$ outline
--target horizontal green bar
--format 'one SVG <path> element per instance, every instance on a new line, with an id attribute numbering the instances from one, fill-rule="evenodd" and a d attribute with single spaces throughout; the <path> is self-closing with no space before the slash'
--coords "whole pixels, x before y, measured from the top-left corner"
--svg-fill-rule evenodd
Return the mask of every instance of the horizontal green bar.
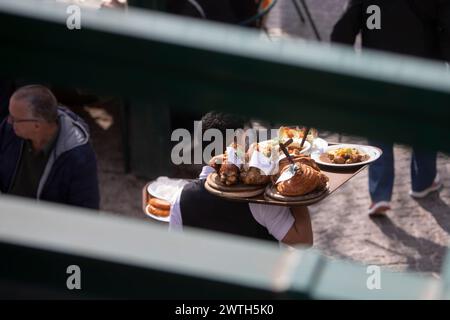
<path id="1" fill-rule="evenodd" d="M 323 266 L 318 280 L 311 292 L 312 299 L 339 299 L 374 300 L 378 299 L 391 300 L 428 300 L 441 299 L 440 282 L 432 278 L 404 272 L 393 272 L 377 266 L 365 266 L 354 263 L 327 259 Z"/>
<path id="2" fill-rule="evenodd" d="M 56 255 L 56 259 L 60 259 L 82 267 L 83 262 L 89 264 L 89 270 L 97 270 L 91 261 L 98 261 L 112 264 L 101 272 L 111 272 L 110 279 L 133 277 L 131 269 L 129 274 L 115 271 L 117 265 L 146 271 L 145 278 L 154 281 L 150 286 L 147 282 L 130 287 L 114 287 L 115 292 L 123 290 L 121 297 L 134 296 L 134 291 L 145 292 L 154 297 L 154 290 L 160 286 L 162 281 L 167 281 L 167 275 L 173 278 L 194 279 L 200 284 L 214 282 L 215 297 L 244 297 L 250 291 L 266 298 L 268 293 L 275 295 L 282 291 L 284 287 L 277 287 L 277 277 L 282 277 L 285 252 L 276 245 L 263 241 L 215 233 L 196 229 L 184 228 L 183 233 L 168 233 L 167 227 L 103 213 L 41 202 L 37 207 L 34 201 L 15 199 L 2 194 L 0 204 L 0 254 L 6 257 L 2 251 L 5 245 L 15 246 L 17 250 L 8 250 L 12 252 L 23 251 L 38 260 L 44 261 L 46 254 Z M 27 282 L 40 281 L 39 277 L 29 271 L 29 267 L 40 268 L 38 265 L 26 264 L 24 274 L 17 274 L 12 267 L 18 263 L 8 254 L 9 259 L 4 260 L 0 267 L 0 282 L 6 278 Z M 194 283 L 184 282 L 167 284 L 164 294 L 167 297 L 180 297 L 180 291 L 185 299 L 202 293 L 194 289 Z M 111 285 L 99 283 L 91 273 L 83 291 L 92 294 L 89 288 Z M 65 281 L 56 284 L 59 289 L 65 288 Z M 36 251 L 32 256 L 27 248 Z M 65 275 L 65 269 L 58 271 Z M 231 292 L 233 296 L 227 296 Z"/>
<path id="3" fill-rule="evenodd" d="M 43 5 L 40 1 L 19 1 L 5 0 L 0 3 L 0 30 L 2 71 L 5 75 L 30 77 L 37 80 L 88 88 L 99 92 L 167 102 L 180 107 L 206 111 L 212 108 L 285 123 L 303 123 L 326 129 L 432 147 L 449 152 L 450 146 L 446 141 L 450 138 L 450 76 L 441 65 L 415 59 L 372 52 L 359 56 L 348 49 L 289 39 L 271 42 L 255 31 L 219 24 L 175 17 L 166 14 L 130 9 L 126 14 L 111 10 L 103 12 L 82 11 L 82 30 L 67 30 L 65 7 Z"/>
<path id="4" fill-rule="evenodd" d="M 0 267 L 0 283 L 19 283 L 26 287 L 36 286 L 54 290 L 53 297 L 66 296 L 66 268 L 70 265 L 80 266 L 84 281 L 83 289 L 77 297 L 112 297 L 129 298 L 156 297 L 185 299 L 190 298 L 214 298 L 341 299 L 437 299 L 441 297 L 439 281 L 428 277 L 422 277 L 409 273 L 393 273 L 385 270 L 381 272 L 380 290 L 367 289 L 367 268 L 357 264 L 328 260 L 315 251 L 285 249 L 267 242 L 184 227 L 184 233 L 169 233 L 165 227 L 114 215 L 41 202 L 37 207 L 32 200 L 23 200 L 3 195 L 0 202 L 0 255 L 7 257 Z M 31 273 L 28 261 L 33 261 Z"/>
<path id="5" fill-rule="evenodd" d="M 445 260 L 443 264 L 442 271 L 442 289 L 443 299 L 450 300 L 450 249 L 447 250 L 447 251 Z"/>

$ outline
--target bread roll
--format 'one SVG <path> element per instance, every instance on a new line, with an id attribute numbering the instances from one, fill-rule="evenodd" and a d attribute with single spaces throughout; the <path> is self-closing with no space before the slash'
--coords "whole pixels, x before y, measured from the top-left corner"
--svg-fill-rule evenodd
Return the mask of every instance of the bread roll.
<path id="1" fill-rule="evenodd" d="M 301 155 L 297 156 L 291 157 L 295 163 L 301 163 L 309 166 L 315 170 L 320 172 L 320 168 L 318 166 L 315 161 L 308 156 L 304 155 Z M 278 174 L 273 176 L 272 179 L 273 184 L 277 181 L 281 174 L 284 168 L 290 164 L 289 160 L 287 158 L 283 158 L 283 159 L 279 161 L 279 169 Z"/>
<path id="2" fill-rule="evenodd" d="M 277 190 L 281 195 L 288 196 L 300 196 L 305 195 L 314 191 L 323 190 L 326 186 L 328 181 L 328 177 L 319 171 L 308 165 L 300 162 L 295 162 L 299 168 L 295 175 L 291 179 L 281 182 L 276 185 Z M 286 165 L 281 172 L 289 169 Z"/>
<path id="3" fill-rule="evenodd" d="M 157 208 L 150 204 L 148 209 L 151 214 L 162 217 L 168 217 L 170 214 L 170 210 L 165 210 Z"/>
<path id="4" fill-rule="evenodd" d="M 154 207 L 159 209 L 166 210 L 170 210 L 170 203 L 164 200 L 156 198 L 151 198 L 148 203 Z"/>

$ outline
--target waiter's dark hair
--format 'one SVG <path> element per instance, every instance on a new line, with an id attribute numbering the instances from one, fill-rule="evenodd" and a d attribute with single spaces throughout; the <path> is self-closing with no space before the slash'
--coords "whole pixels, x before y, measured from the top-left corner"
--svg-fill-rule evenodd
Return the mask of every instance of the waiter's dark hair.
<path id="1" fill-rule="evenodd" d="M 26 100 L 33 116 L 34 117 L 38 118 L 50 123 L 56 121 L 57 117 L 58 103 L 56 98 L 51 91 L 47 87 L 40 85 L 29 85 L 22 87 L 15 91 L 11 98 L 17 100 Z"/>
<path id="2" fill-rule="evenodd" d="M 249 122 L 246 118 L 239 116 L 231 114 L 214 111 L 210 111 L 202 116 L 201 120 L 202 122 L 202 138 L 206 130 L 211 129 L 216 129 L 220 131 L 224 139 L 226 138 L 226 129 L 231 129 L 235 130 L 240 129 L 244 129 Z M 194 179 L 198 178 L 202 168 L 202 164 L 185 164 L 181 164 L 176 167 L 175 177 L 182 178 Z M 191 148 L 190 153 L 191 155 L 194 154 L 194 143 Z M 226 147 L 226 141 L 223 141 L 224 143 L 223 147 Z M 199 142 L 203 144 L 203 141 L 199 141 Z M 205 162 L 203 165 L 207 165 Z"/>
<path id="3" fill-rule="evenodd" d="M 233 129 L 236 133 L 239 129 L 241 130 L 245 130 L 245 128 L 249 123 L 249 119 L 245 118 L 245 117 L 233 114 L 219 112 L 215 111 L 211 111 L 206 114 L 202 117 L 202 137 L 206 130 L 211 129 L 216 129 L 220 131 L 222 135 L 223 141 L 223 151 L 224 153 L 227 146 L 231 141 L 227 140 L 227 134 L 226 129 Z"/>
<path id="4" fill-rule="evenodd" d="M 225 113 L 214 111 L 210 111 L 202 117 L 202 129 L 203 133 L 209 129 L 218 129 L 223 134 L 224 138 L 226 134 L 226 129 L 234 129 L 232 130 L 243 129 L 249 123 L 248 119 L 244 117 L 232 114 Z"/>

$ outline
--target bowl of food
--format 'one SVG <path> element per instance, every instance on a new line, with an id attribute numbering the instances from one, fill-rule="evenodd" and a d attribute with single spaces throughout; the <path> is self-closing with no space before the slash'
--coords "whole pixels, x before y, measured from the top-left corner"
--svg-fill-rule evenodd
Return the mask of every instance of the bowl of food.
<path id="1" fill-rule="evenodd" d="M 381 156 L 382 152 L 380 149 L 375 147 L 350 144 L 340 144 L 336 145 L 330 146 L 321 154 L 316 154 L 312 156 L 314 160 L 318 163 L 322 165 L 337 167 L 349 167 L 360 166 L 364 165 L 369 164 L 375 161 Z"/>
<path id="2" fill-rule="evenodd" d="M 311 148 L 314 141 L 318 136 L 317 130 L 311 127 L 307 136 L 301 149 L 300 147 L 302 142 L 305 134 L 308 130 L 305 128 L 293 127 L 289 127 L 281 126 L 278 131 L 277 142 L 285 144 L 288 140 L 292 139 L 292 142 L 286 147 L 291 155 L 310 154 Z"/>
<path id="3" fill-rule="evenodd" d="M 280 142 L 281 143 L 285 144 L 290 138 L 277 137 L 277 138 L 260 142 L 259 144 L 262 151 L 266 156 L 270 157 L 272 152 L 277 152 L 281 159 L 285 156 L 279 146 Z M 310 142 L 305 141 L 302 148 L 300 148 L 301 142 L 303 140 L 296 138 L 292 138 L 292 142 L 287 147 L 288 153 L 294 156 L 302 154 L 309 154 L 312 146 Z"/>
<path id="4" fill-rule="evenodd" d="M 285 126 L 281 126 L 278 130 L 278 137 L 281 139 L 286 139 L 286 140 L 291 138 L 295 140 L 299 140 L 301 141 L 304 136 L 304 135 L 307 130 L 306 128 L 300 128 L 297 126 L 293 127 Z M 311 143 L 318 137 L 318 133 L 317 129 L 313 128 L 310 128 L 306 139 L 309 143 Z"/>

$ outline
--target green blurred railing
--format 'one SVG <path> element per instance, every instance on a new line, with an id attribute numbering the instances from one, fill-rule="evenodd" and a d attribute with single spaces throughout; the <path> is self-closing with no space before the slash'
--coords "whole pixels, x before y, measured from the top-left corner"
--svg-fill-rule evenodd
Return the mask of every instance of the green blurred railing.
<path id="1" fill-rule="evenodd" d="M 34 202 L 2 197 L 0 203 L 0 254 L 2 258 L 0 265 L 0 298 L 140 298 L 163 299 L 306 299 L 433 299 L 448 298 L 448 287 L 444 287 L 448 277 L 442 282 L 430 277 L 421 277 L 406 273 L 397 273 L 381 270 L 380 289 L 369 290 L 367 286 L 368 273 L 365 266 L 326 259 L 314 250 L 287 250 L 267 242 L 205 231 L 186 229 L 183 234 L 168 233 L 165 227 L 133 219 L 42 203 L 38 206 Z M 66 271 L 69 265 L 78 265 L 81 270 L 81 290 L 68 290 L 66 282 L 69 275 Z"/>
<path id="2" fill-rule="evenodd" d="M 82 29 L 70 31 L 66 27 L 65 6 L 47 6 L 38 1 L 2 0 L 0 6 L 1 74 L 6 76 L 87 88 L 96 92 L 130 97 L 130 143 L 132 167 L 135 173 L 153 177 L 167 170 L 170 129 L 168 103 L 200 111 L 218 109 L 273 121 L 309 124 L 320 128 L 413 144 L 449 151 L 450 77 L 440 64 L 373 52 L 358 56 L 348 49 L 294 40 L 268 41 L 254 31 L 223 25 L 175 17 L 160 13 L 130 9 L 126 14 L 109 10 L 101 12 L 82 10 Z M 166 234 L 161 228 L 119 218 L 84 214 L 80 210 L 22 204 L 2 196 L 0 204 L 0 252 L 9 258 L 0 266 L 0 288 L 27 287 L 21 294 L 46 291 L 48 297 L 60 295 L 94 297 L 155 297 L 163 292 L 165 297 L 182 297 L 371 298 L 449 298 L 449 267 L 445 268 L 443 281 L 383 271 L 383 277 L 388 280 L 381 290 L 368 290 L 366 267 L 325 259 L 313 251 L 289 251 L 271 247 L 267 244 L 198 231 L 188 231 L 183 235 Z M 63 267 L 73 261 L 84 264 L 90 285 L 81 293 L 66 292 Z M 26 261 L 37 261 L 40 266 L 31 273 Z M 150 152 L 155 149 L 162 150 L 158 158 Z"/>
<path id="3" fill-rule="evenodd" d="M 394 139 L 398 142 L 421 145 L 446 151 L 450 149 L 447 141 L 450 136 L 448 121 L 450 117 L 450 76 L 441 65 L 399 56 L 368 52 L 362 56 L 356 55 L 350 49 L 296 40 L 271 41 L 264 38 L 256 31 L 153 12 L 130 9 L 127 13 L 111 10 L 99 12 L 82 10 L 82 29 L 70 31 L 66 27 L 67 14 L 64 6 L 43 6 L 40 1 L 21 1 L 3 0 L 0 5 L 0 25 L 2 73 L 14 77 L 23 76 L 67 85 L 89 88 L 94 91 L 131 97 L 130 118 L 130 131 L 131 167 L 135 173 L 152 178 L 166 172 L 168 159 L 151 157 L 149 145 L 158 147 L 162 155 L 168 154 L 168 142 L 170 138 L 170 112 L 162 112 L 170 103 L 171 111 L 176 112 L 176 107 L 200 111 L 219 109 L 273 121 L 309 124 L 320 128 L 375 138 Z M 151 127 L 144 120 L 152 117 Z"/>

